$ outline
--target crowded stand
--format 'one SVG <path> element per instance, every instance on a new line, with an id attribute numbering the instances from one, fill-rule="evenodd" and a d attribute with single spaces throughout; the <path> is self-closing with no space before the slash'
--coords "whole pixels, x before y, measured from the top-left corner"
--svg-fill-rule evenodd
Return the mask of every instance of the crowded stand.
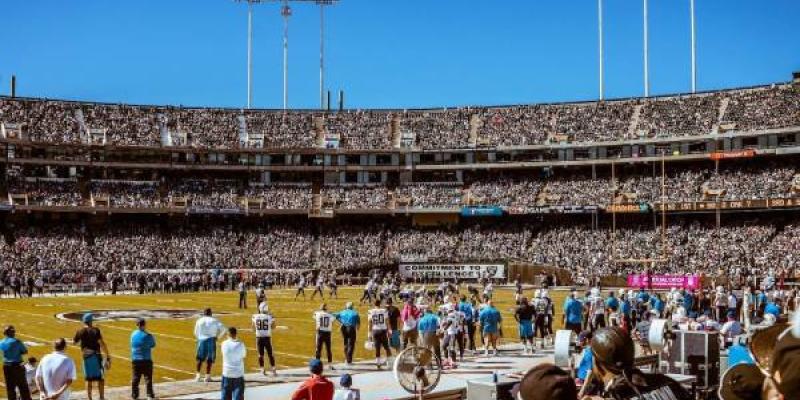
<path id="1" fill-rule="evenodd" d="M 479 130 L 479 136 L 488 143 L 497 146 L 527 146 L 545 143 L 552 130 L 552 122 L 555 112 L 555 106 L 543 105 L 535 105 L 533 106 L 515 107 L 499 109 L 487 109 L 482 116 L 482 124 Z"/>
<path id="2" fill-rule="evenodd" d="M 537 205 L 537 197 L 544 183 L 540 181 L 529 179 L 521 179 L 517 180 L 500 176 L 495 179 L 482 179 L 474 182 L 469 186 L 470 204 L 477 205 L 492 205 L 519 208 L 523 208 Z"/>
<path id="3" fill-rule="evenodd" d="M 288 148 L 312 148 L 316 137 L 313 117 L 310 113 L 294 112 L 280 112 L 254 111 L 248 110 L 244 113 L 247 132 L 252 135 L 261 135 L 263 139 L 263 147 L 279 149 Z"/>
<path id="4" fill-rule="evenodd" d="M 403 116 L 400 128 L 402 132 L 412 132 L 416 139 L 417 146 L 424 149 L 451 149 L 468 147 L 470 132 L 470 119 L 473 112 L 468 109 L 452 109 L 406 112 Z"/>
<path id="5" fill-rule="evenodd" d="M 408 111 L 400 115 L 400 132 L 412 132 L 416 138 L 416 146 L 425 149 L 469 148 L 473 128 L 481 145 L 496 146 L 526 146 L 568 141 L 579 142 L 617 141 L 645 138 L 710 134 L 716 128 L 743 131 L 790 127 L 796 125 L 800 111 L 800 91 L 793 85 L 774 86 L 659 98 L 589 103 L 518 106 L 503 108 L 469 108 L 417 111 Z M 173 135 L 173 144 L 209 148 L 239 148 L 242 129 L 263 137 L 263 147 L 279 149 L 315 147 L 317 132 L 338 134 L 344 149 L 391 149 L 393 113 L 373 111 L 346 111 L 334 113 L 289 112 L 213 109 L 189 109 L 165 107 L 76 103 L 60 101 L 0 98 L 0 122 L 23 125 L 30 141 L 49 143 L 80 143 L 85 129 L 106 129 L 106 144 L 134 146 L 156 146 L 159 142 L 159 128 L 163 123 Z"/>
<path id="6" fill-rule="evenodd" d="M 392 144 L 390 131 L 393 114 L 386 112 L 359 111 L 352 112 L 346 111 L 326 115 L 325 120 L 326 133 L 339 136 L 343 148 L 364 150 L 371 149 L 376 149 L 380 150 L 391 149 Z"/>
<path id="7" fill-rule="evenodd" d="M 538 171 L 525 174 L 477 174 L 463 183 L 449 182 L 408 182 L 395 187 L 379 183 L 357 184 L 327 184 L 320 187 L 319 193 L 323 202 L 341 210 L 409 208 L 418 209 L 448 208 L 452 209 L 467 205 L 476 206 L 498 206 L 514 212 L 529 212 L 537 207 L 558 205 L 607 207 L 614 203 L 662 203 L 662 191 L 668 202 L 759 200 L 797 198 L 800 194 L 800 174 L 790 161 L 782 163 L 774 161 L 721 165 L 716 169 L 700 165 L 669 169 L 663 179 L 657 171 L 621 171 L 612 176 L 607 169 L 593 178 L 583 171 L 555 170 Z M 205 209 L 244 209 L 246 200 L 249 209 L 295 210 L 311 208 L 313 190 L 310 183 L 277 182 L 268 184 L 252 182 L 241 191 L 237 180 L 186 179 L 163 184 L 169 194 L 161 198 L 158 181 L 113 180 L 94 180 L 88 183 L 95 205 L 125 208 L 182 207 L 178 200 L 188 200 L 185 205 Z M 8 191 L 18 205 L 25 205 L 22 198 L 27 196 L 27 205 L 66 206 L 83 205 L 78 180 L 71 178 L 23 178 L 21 171 L 14 170 L 8 181 Z M 96 203 L 107 198 L 109 203 Z"/>
<path id="8" fill-rule="evenodd" d="M 160 111 L 153 107 L 121 105 L 108 105 L 104 104 L 90 105 L 86 104 L 81 106 L 82 113 L 87 129 L 106 129 L 106 143 L 119 146 L 156 146 L 160 145 L 159 123 L 158 119 Z"/>
<path id="9" fill-rule="evenodd" d="M 711 191 L 710 195 L 718 194 L 722 198 L 728 200 L 742 200 L 766 198 L 785 198 L 793 196 L 790 189 L 796 174 L 794 166 L 780 167 L 765 165 L 758 168 L 754 166 L 731 168 L 726 168 L 718 173 L 709 174 L 709 179 L 703 184 L 703 188 Z"/>
<path id="10" fill-rule="evenodd" d="M 388 207 L 388 190 L 385 185 L 369 184 L 367 185 L 327 185 L 322 188 L 321 194 L 325 201 L 334 204 L 336 208 L 347 210 L 370 209 L 384 209 Z"/>
<path id="11" fill-rule="evenodd" d="M 186 142 L 182 145 L 205 148 L 239 148 L 240 125 L 238 117 L 239 113 L 232 110 L 216 109 L 175 109 L 169 108 L 165 110 L 166 124 L 170 132 L 181 132 L 186 134 Z"/>
<path id="12" fill-rule="evenodd" d="M 384 250 L 385 230 L 381 227 L 364 228 L 360 229 L 351 227 L 339 227 L 332 229 L 323 229 L 319 236 L 319 244 L 320 252 L 318 258 L 318 266 L 324 270 L 338 269 L 350 270 L 364 268 L 370 268 L 383 266 L 387 264 Z"/>
<path id="13" fill-rule="evenodd" d="M 557 106 L 554 119 L 555 125 L 551 131 L 558 135 L 566 135 L 573 142 L 598 142 L 635 139 L 628 134 L 630 122 L 634 109 L 633 103 L 628 101 L 622 102 L 602 102 L 572 105 Z"/>
<path id="14" fill-rule="evenodd" d="M 295 184 L 287 183 L 277 183 L 265 185 L 259 185 L 251 183 L 245 192 L 251 209 L 256 203 L 263 209 L 285 210 L 298 209 L 309 209 L 311 205 L 312 189 L 310 184 L 300 183 Z"/>
<path id="15" fill-rule="evenodd" d="M 603 179 L 594 179 L 588 176 L 577 175 L 568 177 L 562 176 L 548 179 L 540 194 L 544 204 L 569 205 L 584 206 L 595 205 L 599 206 L 606 205 L 611 201 L 611 188 L 608 181 Z"/>
<path id="16" fill-rule="evenodd" d="M 158 208 L 166 206 L 160 196 L 157 182 L 145 181 L 96 180 L 91 182 L 90 187 L 92 198 L 95 202 L 102 199 L 107 199 L 107 204 L 109 207 L 122 208 Z"/>
<path id="17" fill-rule="evenodd" d="M 436 228 L 438 229 L 411 229 L 399 228 L 386 231 L 386 253 L 393 256 L 398 260 L 405 261 L 420 260 L 418 261 L 437 260 L 447 260 L 452 258 L 454 249 L 458 246 L 459 238 L 458 233 L 448 229 Z"/>
<path id="18" fill-rule="evenodd" d="M 401 203 L 413 208 L 459 208 L 463 201 L 463 193 L 461 185 L 457 183 L 426 183 L 411 183 L 398 186 L 396 192 L 396 196 Z"/>
<path id="19" fill-rule="evenodd" d="M 217 180 L 213 182 L 206 180 L 198 180 L 189 179 L 179 182 L 171 187 L 168 196 L 173 203 L 180 199 L 184 199 L 193 207 L 204 209 L 239 209 L 243 207 L 239 200 L 238 189 L 237 183 L 233 181 Z"/>
<path id="20" fill-rule="evenodd" d="M 581 224 L 561 224 L 532 227 L 522 223 L 512 223 L 432 229 L 376 226 L 372 228 L 360 228 L 356 226 L 326 227 L 316 236 L 302 225 L 271 225 L 263 228 L 236 230 L 230 227 L 179 227 L 160 232 L 154 226 L 143 224 L 91 233 L 86 228 L 58 225 L 50 229 L 27 228 L 13 231 L 15 239 L 3 248 L 5 269 L 32 270 L 51 269 L 120 270 L 157 269 L 196 270 L 211 268 L 242 268 L 293 269 L 313 266 L 346 270 L 360 270 L 411 260 L 458 262 L 509 260 L 574 270 L 576 274 L 625 275 L 641 267 L 635 263 L 627 264 L 619 260 L 664 259 L 652 266 L 652 272 L 685 274 L 703 272 L 707 274 L 734 277 L 750 275 L 753 269 L 771 269 L 792 276 L 800 271 L 798 224 L 792 218 L 786 227 L 774 221 L 749 221 L 716 226 L 695 221 L 679 221 L 668 224 L 663 236 L 660 228 L 635 225 L 618 227 L 615 232 L 609 227 L 594 228 Z"/>
<path id="21" fill-rule="evenodd" d="M 79 206 L 83 205 L 82 197 L 78 187 L 77 181 L 73 179 L 29 178 L 19 178 L 10 180 L 8 190 L 10 197 L 20 196 L 26 199 L 28 205 L 51 206 L 57 207 L 66 206 Z"/>
<path id="22" fill-rule="evenodd" d="M 709 134 L 718 120 L 721 96 L 716 94 L 707 95 L 683 96 L 647 102 L 643 105 L 639 120 L 638 130 L 643 132 L 646 137 L 664 137 L 702 135 Z"/>
<path id="23" fill-rule="evenodd" d="M 736 130 L 746 131 L 775 128 L 782 128 L 796 126 L 800 113 L 800 96 L 796 87 L 788 86 L 772 86 L 746 90 L 730 92 L 730 101 L 722 121 L 734 123 Z"/>

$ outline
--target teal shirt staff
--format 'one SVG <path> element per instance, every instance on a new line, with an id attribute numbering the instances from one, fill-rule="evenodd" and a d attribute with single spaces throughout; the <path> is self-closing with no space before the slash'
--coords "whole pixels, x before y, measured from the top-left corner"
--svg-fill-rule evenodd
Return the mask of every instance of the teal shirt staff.
<path id="1" fill-rule="evenodd" d="M 0 343 L 0 349 L 3 353 L 4 360 L 4 364 L 20 364 L 23 360 L 23 355 L 27 354 L 28 351 L 25 345 L 17 339 L 12 337 L 5 337 Z"/>
<path id="2" fill-rule="evenodd" d="M 498 332 L 498 324 L 503 320 L 498 310 L 493 306 L 489 306 L 480 311 L 479 315 L 479 319 L 483 332 L 493 334 Z"/>
<path id="3" fill-rule="evenodd" d="M 358 326 L 360 323 L 360 318 L 358 314 L 355 310 L 350 309 L 346 309 L 338 313 L 334 314 L 334 316 L 339 323 L 343 326 L 352 327 Z"/>
<path id="4" fill-rule="evenodd" d="M 134 361 L 152 361 L 152 350 L 156 345 L 153 335 L 141 329 L 137 329 L 132 332 L 130 341 L 131 349 L 131 359 Z"/>
<path id="5" fill-rule="evenodd" d="M 439 329 L 440 323 L 439 317 L 430 312 L 426 312 L 423 316 L 418 323 L 418 328 L 421 333 L 428 333 L 435 332 Z"/>

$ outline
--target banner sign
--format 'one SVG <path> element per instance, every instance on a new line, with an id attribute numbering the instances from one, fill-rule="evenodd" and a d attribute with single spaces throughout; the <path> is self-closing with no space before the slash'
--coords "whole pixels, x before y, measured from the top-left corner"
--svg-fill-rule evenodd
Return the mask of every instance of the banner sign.
<path id="1" fill-rule="evenodd" d="M 417 278 L 450 279 L 454 278 L 463 279 L 478 279 L 482 277 L 496 279 L 505 279 L 506 275 L 506 268 L 505 264 L 498 263 L 484 264 L 455 264 L 433 263 L 399 263 L 399 273 L 404 278 Z"/>
<path id="2" fill-rule="evenodd" d="M 645 287 L 643 288 L 662 289 L 678 288 L 689 289 L 697 289 L 701 288 L 701 280 L 699 275 L 661 275 L 635 274 L 627 276 L 627 283 L 628 287 L 636 288 Z"/>
<path id="3" fill-rule="evenodd" d="M 468 206 L 466 207 L 462 207 L 461 212 L 461 216 L 466 217 L 473 217 L 496 216 L 502 216 L 504 212 L 502 208 L 498 206 Z"/>
<path id="4" fill-rule="evenodd" d="M 711 160 L 718 160 L 732 158 L 747 158 L 756 156 L 756 151 L 751 149 L 746 149 L 744 150 L 733 151 L 723 152 L 714 152 L 709 155 Z"/>
<path id="5" fill-rule="evenodd" d="M 237 208 L 233 209 L 223 208 L 224 209 L 219 209 L 204 207 L 199 207 L 191 206 L 186 209 L 187 213 L 194 214 L 243 214 L 246 212 L 242 209 Z"/>
<path id="6" fill-rule="evenodd" d="M 605 212 L 624 213 L 646 213 L 650 211 L 650 206 L 646 203 L 642 202 L 640 203 L 612 204 L 605 207 Z"/>
<path id="7" fill-rule="evenodd" d="M 599 206 L 562 206 L 542 206 L 520 207 L 511 207 L 508 209 L 510 214 L 584 214 L 595 213 L 599 210 Z"/>
<path id="8" fill-rule="evenodd" d="M 715 202 L 696 201 L 660 204 L 653 205 L 658 212 L 666 208 L 666 211 L 695 211 L 735 209 L 779 208 L 783 208 L 800 207 L 800 197 L 796 198 L 776 199 L 735 200 Z"/>

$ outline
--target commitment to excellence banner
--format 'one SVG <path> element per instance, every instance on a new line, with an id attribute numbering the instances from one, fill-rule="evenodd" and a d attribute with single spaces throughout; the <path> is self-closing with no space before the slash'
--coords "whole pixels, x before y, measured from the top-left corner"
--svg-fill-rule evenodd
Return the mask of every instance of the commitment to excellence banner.
<path id="1" fill-rule="evenodd" d="M 636 274 L 627 276 L 627 286 L 636 288 L 640 287 L 658 289 L 682 288 L 687 289 L 699 289 L 701 286 L 701 280 L 699 275 L 659 275 Z"/>

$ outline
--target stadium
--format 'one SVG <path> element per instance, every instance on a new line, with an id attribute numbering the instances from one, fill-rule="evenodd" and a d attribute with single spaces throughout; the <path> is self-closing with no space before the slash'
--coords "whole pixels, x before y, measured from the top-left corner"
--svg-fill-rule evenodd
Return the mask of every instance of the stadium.
<path id="1" fill-rule="evenodd" d="M 53 395 L 46 369 L 54 358 L 35 366 L 25 360 L 58 354 L 78 372 L 54 398 L 92 398 L 92 381 L 106 385 L 96 398 L 138 398 L 130 383 L 144 373 L 157 387 L 147 398 L 220 398 L 308 398 L 297 385 L 322 385 L 323 399 L 341 395 L 340 376 L 350 376 L 362 399 L 427 399 L 540 398 L 531 387 L 567 385 L 550 398 L 631 398 L 670 390 L 671 398 L 739 399 L 778 393 L 788 399 L 800 392 L 800 383 L 788 372 L 797 359 L 800 258 L 800 72 L 782 71 L 785 79 L 696 90 L 694 63 L 691 90 L 650 95 L 645 44 L 645 95 L 607 99 L 604 95 L 602 4 L 600 0 L 600 98 L 574 101 L 430 108 L 348 108 L 340 91 L 338 107 L 332 107 L 320 53 L 320 108 L 287 108 L 287 24 L 284 28 L 283 109 L 252 107 L 251 28 L 248 33 L 247 107 L 144 104 L 18 94 L 14 76 L 9 94 L 0 96 L 0 323 L 4 328 L 4 394 L 11 399 Z M 216 363 L 203 371 L 206 321 L 222 327 L 212 335 Z M 143 331 L 158 343 L 143 359 L 132 336 Z M 102 331 L 103 345 L 87 354 L 87 332 Z M 630 357 L 603 348 L 616 340 L 632 347 Z M 418 351 L 429 355 L 411 370 L 402 364 Z M 336 1 L 318 1 L 321 25 L 324 9 L 346 6 Z M 332 342 L 333 363 L 321 353 L 323 337 Z M 284 25 L 293 7 L 311 6 L 283 0 Z M 247 355 L 231 362 L 233 345 L 247 350 Z M 748 355 L 750 362 L 734 363 L 734 348 Z M 333 331 L 322 326 L 319 317 L 337 319 Z M 253 314 L 269 316 L 269 328 L 260 326 Z M 96 353 L 100 378 L 89 378 Z M 630 388 L 610 385 L 616 373 Z M 20 379 L 24 367 L 31 375 L 22 391 Z M 435 384 L 410 373 L 435 375 Z M 258 354 L 268 338 L 268 360 Z M 316 365 L 322 359 L 329 387 Z M 358 312 L 360 324 L 343 316 Z M 246 2 L 251 21 L 255 0 Z M 743 393 L 742 378 L 753 384 Z M 670 384 L 654 384 L 657 375 Z M 489 345 L 499 332 L 500 345 Z"/>

